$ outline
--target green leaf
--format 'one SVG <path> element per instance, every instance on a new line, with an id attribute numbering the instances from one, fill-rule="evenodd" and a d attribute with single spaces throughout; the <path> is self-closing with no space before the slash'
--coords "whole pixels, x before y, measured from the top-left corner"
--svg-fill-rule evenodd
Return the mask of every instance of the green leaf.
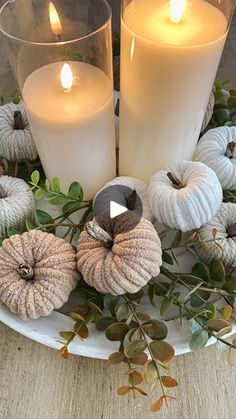
<path id="1" fill-rule="evenodd" d="M 145 350 L 147 345 L 145 341 L 143 340 L 138 340 L 136 341 L 130 342 L 124 349 L 124 353 L 127 358 L 133 358 L 137 357 Z"/>
<path id="2" fill-rule="evenodd" d="M 36 209 L 35 214 L 36 214 L 36 218 L 39 224 L 42 225 L 52 224 L 54 223 L 53 219 L 50 214 L 49 214 L 42 210 L 38 209 Z"/>
<path id="3" fill-rule="evenodd" d="M 68 196 L 70 199 L 75 200 L 79 198 L 81 199 L 82 193 L 82 189 L 81 185 L 77 182 L 73 182 L 70 186 L 68 192 Z"/>
<path id="4" fill-rule="evenodd" d="M 207 326 L 211 329 L 217 332 L 218 332 L 226 327 L 231 326 L 231 324 L 227 321 L 223 319 L 209 319 L 207 322 Z"/>
<path id="5" fill-rule="evenodd" d="M 19 104 L 19 103 L 21 99 L 20 93 L 18 89 L 14 90 L 10 96 L 13 103 L 15 104 Z"/>
<path id="6" fill-rule="evenodd" d="M 154 357 L 163 363 L 167 363 L 171 361 L 174 356 L 175 352 L 173 346 L 168 343 L 169 342 L 163 341 L 154 341 L 150 343 L 150 346 Z"/>
<path id="7" fill-rule="evenodd" d="M 216 260 L 211 263 L 209 271 L 210 277 L 213 281 L 220 282 L 224 281 L 225 279 L 225 270 L 224 266 L 222 262 L 218 260 Z"/>
<path id="8" fill-rule="evenodd" d="M 78 201 L 76 202 L 69 201 L 65 203 L 62 209 L 62 212 L 65 213 L 77 210 L 79 209 L 79 205 L 80 205 Z"/>
<path id="9" fill-rule="evenodd" d="M 143 323 L 142 326 L 142 327 L 147 335 L 152 339 L 157 340 L 162 340 L 166 338 L 168 333 L 168 330 L 166 324 L 163 322 L 158 320 L 154 320 L 152 319 L 148 321 Z"/>
<path id="10" fill-rule="evenodd" d="M 108 359 L 108 363 L 111 365 L 116 365 L 122 363 L 124 360 L 124 355 L 120 352 L 115 352 L 111 354 L 110 354 Z"/>
<path id="11" fill-rule="evenodd" d="M 52 205 L 63 205 L 67 199 L 65 195 L 61 194 L 59 195 L 51 196 L 47 197 L 47 201 Z"/>
<path id="12" fill-rule="evenodd" d="M 45 182 L 45 187 L 46 191 L 50 191 L 50 183 L 48 179 L 46 179 Z"/>
<path id="13" fill-rule="evenodd" d="M 193 318 L 194 319 L 190 319 L 188 323 L 189 324 L 189 328 L 191 332 L 191 334 L 193 334 L 198 331 L 201 330 L 202 330 L 202 325 L 200 324 Z"/>
<path id="14" fill-rule="evenodd" d="M 191 294 L 190 298 L 190 302 L 191 306 L 195 308 L 200 307 L 207 302 L 210 297 L 210 292 L 203 290 L 197 290 L 195 293 Z"/>
<path id="15" fill-rule="evenodd" d="M 87 339 L 89 334 L 88 328 L 84 321 L 80 320 L 74 325 L 74 331 L 77 336 L 78 336 L 82 339 Z"/>
<path id="16" fill-rule="evenodd" d="M 29 231 L 35 228 L 36 226 L 32 220 L 30 219 L 26 219 L 25 222 L 25 226 L 26 224 L 27 231 Z"/>
<path id="17" fill-rule="evenodd" d="M 46 192 L 42 189 L 41 188 L 36 190 L 34 195 L 36 200 L 40 200 L 44 198 L 46 194 Z"/>
<path id="18" fill-rule="evenodd" d="M 160 311 L 161 316 L 163 316 L 169 309 L 173 303 L 174 299 L 174 298 L 165 297 L 162 302 L 161 304 Z"/>
<path id="19" fill-rule="evenodd" d="M 70 331 L 60 331 L 59 333 L 62 338 L 67 341 L 71 339 L 74 335 L 74 332 Z"/>
<path id="20" fill-rule="evenodd" d="M 101 332 L 106 330 L 110 325 L 116 323 L 116 319 L 112 317 L 103 317 L 99 319 L 98 319 L 95 324 L 96 329 Z"/>
<path id="21" fill-rule="evenodd" d="M 223 289 L 229 293 L 232 293 L 236 291 L 236 277 L 232 276 L 227 276 L 226 281 L 223 287 Z"/>
<path id="22" fill-rule="evenodd" d="M 133 328 L 129 330 L 128 331 L 125 335 L 123 341 L 123 345 L 124 347 L 128 346 L 129 343 L 131 343 L 131 339 L 133 334 L 136 332 L 137 328 Z"/>
<path id="23" fill-rule="evenodd" d="M 106 330 L 105 335 L 108 340 L 113 341 L 122 341 L 128 330 L 128 326 L 125 323 L 121 322 L 116 322 L 118 323 L 111 324 Z"/>
<path id="24" fill-rule="evenodd" d="M 182 237 L 182 233 L 179 229 L 178 231 L 176 231 L 173 241 L 171 245 L 172 249 L 174 247 L 177 247 L 181 242 Z"/>
<path id="25" fill-rule="evenodd" d="M 72 319 L 76 321 L 81 321 L 85 322 L 84 316 L 83 318 L 79 313 L 74 312 L 70 312 L 69 314 Z"/>
<path id="26" fill-rule="evenodd" d="M 204 348 L 206 345 L 208 341 L 208 333 L 206 330 L 202 329 L 201 329 L 197 331 L 192 335 L 189 345 L 191 351 L 198 351 Z"/>
<path id="27" fill-rule="evenodd" d="M 40 178 L 40 174 L 37 170 L 35 171 L 31 174 L 31 180 L 34 185 L 38 185 Z"/>
<path id="28" fill-rule="evenodd" d="M 58 177 L 54 177 L 51 181 L 51 188 L 53 192 L 59 193 L 60 191 L 60 181 Z"/>
<path id="29" fill-rule="evenodd" d="M 146 366 L 144 374 L 144 379 L 146 383 L 151 384 L 157 379 L 158 375 L 157 376 L 157 371 L 155 363 L 153 361 L 149 361 Z"/>
<path id="30" fill-rule="evenodd" d="M 148 284 L 148 291 L 147 291 L 150 302 L 154 307 L 155 305 L 154 301 L 155 295 L 155 284 Z"/>
<path id="31" fill-rule="evenodd" d="M 167 263 L 168 264 L 172 265 L 174 264 L 173 259 L 169 254 L 168 252 L 164 251 L 162 254 L 162 258 L 163 262 Z"/>
<path id="32" fill-rule="evenodd" d="M 209 279 L 209 272 L 207 266 L 204 264 L 199 262 L 195 264 L 192 269 L 192 275 L 193 275 L 200 278 L 205 280 L 206 281 L 210 280 Z"/>
<path id="33" fill-rule="evenodd" d="M 13 228 L 9 228 L 8 227 L 7 232 L 8 237 L 15 236 L 13 235 L 20 234 L 19 230 L 17 230 Z"/>
<path id="34" fill-rule="evenodd" d="M 116 313 L 116 317 L 118 322 L 119 321 L 126 320 L 128 316 L 130 311 L 129 307 L 127 303 L 123 303 L 125 304 L 120 305 L 117 310 Z"/>

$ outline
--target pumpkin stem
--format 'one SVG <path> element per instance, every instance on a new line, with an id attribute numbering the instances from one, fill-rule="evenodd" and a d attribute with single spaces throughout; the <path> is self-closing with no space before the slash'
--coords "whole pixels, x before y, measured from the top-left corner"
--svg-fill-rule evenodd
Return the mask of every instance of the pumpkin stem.
<path id="1" fill-rule="evenodd" d="M 25 127 L 23 120 L 21 111 L 14 111 L 14 127 L 12 127 L 16 130 L 23 130 Z"/>
<path id="2" fill-rule="evenodd" d="M 233 158 L 234 149 L 236 145 L 236 143 L 234 141 L 230 141 L 232 142 L 229 142 L 226 149 L 225 156 L 229 158 L 229 159 Z"/>
<path id="3" fill-rule="evenodd" d="M 21 278 L 26 280 L 26 281 L 30 280 L 34 277 L 34 273 L 33 269 L 30 265 L 26 264 L 20 264 L 17 269 L 18 274 L 22 277 Z"/>
<path id="4" fill-rule="evenodd" d="M 235 237 L 236 237 L 236 222 L 228 226 L 227 231 L 228 237 L 232 238 Z"/>
<path id="5" fill-rule="evenodd" d="M 110 248 L 113 246 L 113 240 L 109 234 L 98 225 L 92 221 L 90 221 L 85 224 L 85 229 L 88 234 L 95 239 L 99 241 L 105 245 L 105 247 Z"/>
<path id="6" fill-rule="evenodd" d="M 168 172 L 167 175 L 169 179 L 170 179 L 172 183 L 174 188 L 177 189 L 181 189 L 185 187 L 181 181 L 173 174 L 170 172 Z"/>

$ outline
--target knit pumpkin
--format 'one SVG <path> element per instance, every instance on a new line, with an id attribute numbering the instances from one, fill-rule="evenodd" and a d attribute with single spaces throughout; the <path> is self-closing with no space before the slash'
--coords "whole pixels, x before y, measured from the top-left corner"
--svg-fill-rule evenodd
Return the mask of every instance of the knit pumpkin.
<path id="1" fill-rule="evenodd" d="M 33 193 L 29 190 L 29 186 L 21 179 L 11 177 L 7 176 L 0 176 L 0 237 L 6 233 L 8 228 L 15 227 L 20 227 L 26 218 L 32 216 L 33 212 L 34 214 L 35 204 Z"/>
<path id="2" fill-rule="evenodd" d="M 119 233 L 123 231 L 125 222 L 129 223 L 129 214 L 125 213 L 122 217 L 118 217 L 115 224 L 113 237 L 108 248 L 105 244 L 84 230 L 81 234 L 78 242 L 77 265 L 79 270 L 82 274 L 85 281 L 99 291 L 105 293 L 109 293 L 115 295 L 123 294 L 127 292 L 134 293 L 143 287 L 154 276 L 159 275 L 159 268 L 162 262 L 162 254 L 160 241 L 156 231 L 150 222 L 142 218 L 138 225 L 130 231 Z M 97 226 L 94 219 L 93 223 L 95 227 Z"/>
<path id="3" fill-rule="evenodd" d="M 236 147 L 235 149 L 236 141 L 236 127 L 228 127 L 225 126 L 213 129 L 204 134 L 197 145 L 194 156 L 194 160 L 203 162 L 213 170 L 214 170 L 217 175 L 223 189 L 236 189 Z"/>
<path id="4" fill-rule="evenodd" d="M 32 230 L 21 235 L 14 235 L 4 241 L 0 251 L 0 298 L 9 308 L 14 313 L 18 314 L 23 320 L 32 319 L 36 319 L 41 316 L 49 316 L 54 309 L 59 309 L 68 299 L 70 293 L 76 285 L 79 278 L 79 274 L 76 268 L 76 261 L 75 254 L 70 244 L 64 240 L 53 235 L 36 230 Z"/>
<path id="5" fill-rule="evenodd" d="M 129 187 L 132 190 L 136 190 L 137 193 L 142 202 L 143 208 L 143 218 L 144 218 L 150 221 L 153 221 L 154 219 L 153 215 L 152 215 L 148 199 L 147 189 L 147 185 L 142 181 L 133 177 L 125 176 L 120 176 L 122 177 L 117 177 L 110 181 L 106 183 L 102 189 L 102 190 L 108 187 L 112 186 L 121 185 Z"/>
<path id="6" fill-rule="evenodd" d="M 208 248 L 203 247 L 199 245 L 195 247 L 195 249 L 199 256 L 208 263 L 214 260 L 218 259 L 222 261 L 226 266 L 236 267 L 236 204 L 230 203 L 222 203 L 221 207 L 219 211 L 216 216 L 201 228 L 198 233 L 199 240 L 205 242 Z M 213 241 L 213 231 L 216 231 L 215 238 Z"/>
<path id="7" fill-rule="evenodd" d="M 19 162 L 24 161 L 34 161 L 38 155 L 37 151 L 31 132 L 28 120 L 25 111 L 24 105 L 22 101 L 20 101 L 19 104 L 10 103 L 0 107 L 0 155 L 9 161 L 15 161 Z"/>
<path id="8" fill-rule="evenodd" d="M 213 114 L 213 112 L 215 101 L 215 97 L 213 91 L 212 91 L 210 95 L 206 111 L 204 117 L 202 125 L 201 132 L 205 130 L 209 123 Z"/>
<path id="9" fill-rule="evenodd" d="M 159 171 L 151 177 L 148 190 L 151 209 L 158 222 L 172 228 L 179 229 L 184 232 L 199 228 L 209 220 L 217 213 L 222 201 L 222 190 L 216 175 L 212 170 L 202 163 L 188 161 L 184 161 L 179 163 L 173 164 L 166 170 Z"/>

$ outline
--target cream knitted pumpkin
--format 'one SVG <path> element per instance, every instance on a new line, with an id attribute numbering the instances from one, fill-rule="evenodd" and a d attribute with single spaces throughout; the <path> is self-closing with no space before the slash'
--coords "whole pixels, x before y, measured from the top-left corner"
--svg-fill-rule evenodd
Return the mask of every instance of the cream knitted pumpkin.
<path id="1" fill-rule="evenodd" d="M 124 229 L 125 222 L 129 223 L 129 214 L 125 213 L 124 216 L 114 219 L 116 223 L 114 229 L 113 242 L 110 243 L 110 247 L 106 247 L 104 243 L 91 236 L 87 231 L 82 232 L 78 242 L 77 265 L 79 270 L 82 274 L 85 281 L 90 285 L 96 288 L 98 291 L 115 295 L 123 294 L 127 292 L 134 293 L 143 287 L 153 277 L 159 274 L 159 268 L 162 262 L 162 254 L 160 241 L 156 231 L 153 226 L 149 221 L 142 219 L 136 227 L 129 231 L 120 233 L 119 231 Z M 96 227 L 95 219 L 93 222 Z"/>
<path id="2" fill-rule="evenodd" d="M 0 155 L 9 161 L 34 161 L 38 155 L 37 151 L 31 132 L 28 120 L 25 112 L 24 105 L 22 101 L 20 101 L 19 104 L 10 103 L 0 107 Z"/>
<path id="3" fill-rule="evenodd" d="M 226 266 L 236 267 L 236 204 L 230 203 L 222 203 L 221 207 L 219 211 L 216 216 L 201 228 L 198 233 L 198 237 L 206 243 L 209 250 L 207 251 L 199 245 L 195 247 L 195 249 L 200 257 L 208 263 L 213 260 L 218 259 L 222 261 Z M 213 229 L 216 229 L 215 242 L 213 240 Z"/>
<path id="4" fill-rule="evenodd" d="M 36 319 L 41 316 L 48 316 L 55 309 L 59 309 L 67 301 L 71 291 L 75 288 L 79 278 L 79 274 L 76 268 L 76 261 L 75 254 L 70 244 L 54 235 L 35 230 L 32 230 L 21 235 L 12 236 L 4 241 L 0 251 L 0 298 L 9 308 L 14 313 L 18 314 L 23 320 L 32 319 Z"/>
<path id="5" fill-rule="evenodd" d="M 151 211 L 148 198 L 147 189 L 147 185 L 142 181 L 133 177 L 126 176 L 122 176 L 120 177 L 114 178 L 114 179 L 106 183 L 102 189 L 102 190 L 108 187 L 112 186 L 121 185 L 129 187 L 132 190 L 136 190 L 137 193 L 142 202 L 143 208 L 143 218 L 144 218 L 150 221 L 154 221 L 154 218 Z"/>
<path id="6" fill-rule="evenodd" d="M 172 228 L 179 229 L 184 232 L 199 228 L 209 220 L 217 213 L 222 201 L 222 190 L 216 175 L 212 170 L 205 165 L 198 162 L 184 161 L 179 163 L 173 164 L 166 170 L 160 170 L 151 177 L 148 190 L 151 209 L 158 222 Z"/>
<path id="7" fill-rule="evenodd" d="M 194 156 L 194 160 L 203 162 L 213 170 L 214 170 L 217 175 L 223 189 L 236 189 L 236 150 L 235 146 L 236 142 L 236 127 L 228 127 L 224 126 L 210 130 L 206 133 L 201 138 L 196 148 Z"/>
<path id="8" fill-rule="evenodd" d="M 8 228 L 15 227 L 21 227 L 25 219 L 32 216 L 34 212 L 35 206 L 35 202 L 33 194 L 29 189 L 29 186 L 21 179 L 11 177 L 7 176 L 0 176 L 0 237 L 6 233 Z"/>

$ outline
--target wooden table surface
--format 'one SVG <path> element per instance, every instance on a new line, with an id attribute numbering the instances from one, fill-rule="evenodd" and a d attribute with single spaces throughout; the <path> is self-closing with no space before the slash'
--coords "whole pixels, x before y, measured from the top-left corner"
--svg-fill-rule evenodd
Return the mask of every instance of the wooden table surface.
<path id="1" fill-rule="evenodd" d="M 208 348 L 197 354 L 190 354 L 176 357 L 172 364 L 172 374 L 180 380 L 180 386 L 173 392 L 178 399 L 170 402 L 169 408 L 165 408 L 160 414 L 153 414 L 149 412 L 150 398 L 142 397 L 135 401 L 130 397 L 121 397 L 116 394 L 116 388 L 125 382 L 124 371 L 119 367 L 109 366 L 106 361 L 94 360 L 71 355 L 68 361 L 61 359 L 56 351 L 45 347 L 30 340 L 9 329 L 4 325 L 0 323 L 0 419 L 138 419 L 159 417 L 161 419 L 236 419 L 236 369 L 230 368 L 224 361 L 220 360 L 215 348 Z"/>

